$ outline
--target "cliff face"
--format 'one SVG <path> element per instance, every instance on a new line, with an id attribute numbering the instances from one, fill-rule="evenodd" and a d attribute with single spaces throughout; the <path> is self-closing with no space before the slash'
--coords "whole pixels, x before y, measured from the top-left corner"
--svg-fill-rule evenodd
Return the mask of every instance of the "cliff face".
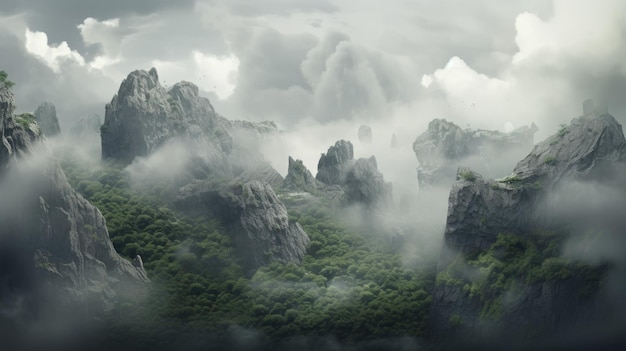
<path id="1" fill-rule="evenodd" d="M 521 127 L 509 133 L 504 133 L 495 131 L 462 129 L 455 124 L 444 119 L 435 119 L 428 124 L 428 129 L 415 140 L 413 148 L 420 165 L 418 172 L 418 177 L 420 188 L 426 188 L 437 184 L 446 185 L 454 182 L 457 166 L 465 165 L 490 175 L 497 174 L 502 167 L 499 163 L 518 159 L 526 154 L 531 148 L 533 144 L 533 136 L 538 128 L 533 124 L 528 127 Z"/>
<path id="2" fill-rule="evenodd" d="M 391 184 L 385 182 L 382 174 L 378 171 L 375 157 L 365 158 L 354 160 L 353 145 L 350 141 L 340 140 L 330 147 L 326 153 L 321 155 L 318 165 L 318 172 L 315 179 L 322 183 L 323 192 L 334 198 L 339 192 L 347 204 L 361 204 L 370 209 L 382 209 L 391 203 Z"/>
<path id="3" fill-rule="evenodd" d="M 290 156 L 288 159 L 288 173 L 282 185 L 283 188 L 290 191 L 298 191 L 315 192 L 319 186 L 318 182 L 304 165 L 301 160 L 295 160 Z"/>
<path id="4" fill-rule="evenodd" d="M 57 135 L 61 132 L 55 106 L 49 102 L 44 102 L 37 108 L 34 114 L 36 120 L 39 127 L 41 131 L 45 136 L 50 137 Z"/>
<path id="5" fill-rule="evenodd" d="M 487 179 L 467 168 L 460 168 L 450 194 L 444 246 L 438 265 L 438 279 L 433 302 L 433 320 L 437 331 L 451 330 L 463 326 L 465 330 L 489 333 L 494 331 L 515 334 L 519 337 L 548 334 L 592 323 L 607 316 L 607 305 L 602 290 L 605 268 L 592 266 L 576 261 L 563 261 L 560 257 L 563 242 L 570 236 L 561 237 L 555 233 L 567 232 L 577 224 L 562 221 L 554 212 L 554 199 L 559 197 L 563 186 L 572 181 L 600 183 L 624 191 L 624 172 L 626 168 L 626 142 L 620 125 L 611 115 L 595 110 L 574 120 L 551 137 L 535 146 L 528 156 L 518 163 L 509 177 L 493 180 Z M 491 274 L 505 268 L 498 283 Z M 527 263 L 518 261 L 527 256 Z M 584 216 L 595 216 L 592 212 Z"/>
<path id="6" fill-rule="evenodd" d="M 43 141 L 35 121 L 12 115 L 14 101 L 12 93 L 8 89 L 0 88 L 0 110 L 2 138 L 0 165 L 3 169 L 0 181 L 3 196 L 0 202 L 0 255 L 2 263 L 0 271 L 0 280 L 4 282 L 0 288 L 3 314 L 12 308 L 13 323 L 26 323 L 31 318 L 41 319 L 66 317 L 72 319 L 92 318 L 110 309 L 121 293 L 140 287 L 149 281 L 143 268 L 137 268 L 117 254 L 109 238 L 105 221 L 99 210 L 72 189 L 58 163 Z"/>
<path id="7" fill-rule="evenodd" d="M 318 172 L 316 176 L 316 179 L 328 185 L 339 185 L 344 182 L 348 170 L 352 165 L 354 158 L 353 146 L 351 142 L 343 140 L 339 140 L 333 146 L 329 147 L 328 151 L 320 157 L 318 164 Z"/>
<path id="8" fill-rule="evenodd" d="M 167 141 L 177 139 L 187 145 L 189 154 L 206 164 L 209 175 L 221 177 L 233 177 L 263 160 L 258 147 L 264 137 L 270 137 L 278 134 L 277 126 L 270 122 L 257 123 L 238 121 L 230 121 L 216 114 L 209 100 L 200 96 L 198 87 L 190 82 L 179 82 L 167 90 L 161 85 L 155 68 L 148 72 L 141 70 L 131 72 L 122 83 L 117 94 L 106 107 L 105 120 L 101 128 L 102 152 L 103 158 L 112 158 L 129 164 L 136 156 L 146 156 L 152 154 Z"/>
<path id="9" fill-rule="evenodd" d="M 286 262 L 300 263 L 304 256 L 309 239 L 307 235 L 298 223 L 289 222 L 287 209 L 279 200 L 270 185 L 259 181 L 251 181 L 243 184 L 228 184 L 221 187 L 210 186 L 206 183 L 196 183 L 185 186 L 181 189 L 177 202 L 178 207 L 185 210 L 219 218 L 228 228 L 233 237 L 239 254 L 242 258 L 246 271 L 251 274 L 259 267 L 276 260 Z"/>

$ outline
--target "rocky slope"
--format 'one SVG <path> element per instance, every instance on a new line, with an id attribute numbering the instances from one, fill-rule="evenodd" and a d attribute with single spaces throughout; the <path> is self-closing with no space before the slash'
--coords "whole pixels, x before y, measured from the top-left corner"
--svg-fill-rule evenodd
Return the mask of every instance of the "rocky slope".
<path id="1" fill-rule="evenodd" d="M 105 221 L 99 210 L 72 189 L 58 163 L 45 143 L 36 122 L 24 116 L 13 116 L 14 100 L 12 92 L 5 88 L 0 88 L 0 133 L 2 140 L 0 147 L 1 186 L 0 213 L 0 282 L 1 318 L 3 323 L 29 323 L 36 319 L 40 323 L 58 320 L 71 320 L 80 321 L 90 319 L 110 309 L 122 293 L 133 292 L 149 281 L 143 268 L 135 266 L 117 254 L 109 238 Z"/>
<path id="2" fill-rule="evenodd" d="M 61 131 L 60 128 L 55 105 L 49 102 L 44 102 L 37 108 L 34 114 L 35 118 L 40 129 L 45 136 L 50 137 L 60 134 Z"/>
<path id="3" fill-rule="evenodd" d="M 564 240 L 555 234 L 577 229 L 579 222 L 563 221 L 555 213 L 555 207 L 575 205 L 557 201 L 563 194 L 563 187 L 572 182 L 579 184 L 600 184 L 624 191 L 624 176 L 626 168 L 626 144 L 621 125 L 609 114 L 598 109 L 590 110 L 535 147 L 514 169 L 511 176 L 495 180 L 487 179 L 467 168 L 460 168 L 450 194 L 444 247 L 439 260 L 437 285 L 434 293 L 433 310 L 435 328 L 439 331 L 449 331 L 461 325 L 473 332 L 502 332 L 521 337 L 553 333 L 587 325 L 608 316 L 601 280 L 603 269 L 576 262 L 562 262 L 558 256 Z M 520 257 L 536 257 L 526 263 L 515 263 L 526 268 L 501 276 L 500 282 L 480 283 L 497 267 L 516 267 L 511 263 Z M 534 250 L 538 250 L 546 243 L 550 243 L 544 252 L 554 252 L 551 258 L 536 256 Z M 503 244 L 504 232 L 513 243 L 509 247 Z M 495 258 L 500 266 L 484 266 Z M 498 301 L 498 306 L 494 307 L 492 301 Z M 594 213 L 584 213 L 587 218 Z"/>
<path id="4" fill-rule="evenodd" d="M 177 83 L 169 90 L 160 85 L 157 72 L 154 68 L 147 72 L 140 70 L 131 72 L 121 85 L 117 94 L 106 108 L 105 121 L 101 128 L 103 158 L 110 158 L 129 163 L 136 157 L 153 155 L 159 152 L 159 147 L 175 141 L 185 154 L 179 157 L 190 159 L 182 168 L 183 175 L 176 180 L 176 186 L 182 186 L 177 204 L 181 210 L 197 212 L 190 204 L 197 203 L 204 212 L 200 214 L 218 218 L 229 226 L 238 248 L 239 254 L 245 261 L 246 269 L 251 271 L 273 260 L 299 262 L 303 257 L 308 237 L 297 223 L 288 223 L 287 212 L 274 193 L 271 187 L 281 187 L 284 181 L 283 177 L 266 162 L 259 150 L 268 139 L 279 136 L 277 126 L 272 122 L 229 121 L 215 112 L 209 100 L 200 96 L 198 87 L 188 82 Z M 251 193 L 252 198 L 244 197 L 242 191 Z M 218 203 L 224 208 L 216 208 L 210 201 Z"/>
<path id="5" fill-rule="evenodd" d="M 470 166 L 482 173 L 492 176 L 499 174 L 503 168 L 507 170 L 514 165 L 505 161 L 520 159 L 532 148 L 534 134 L 538 128 L 533 124 L 527 127 L 521 127 L 509 133 L 504 133 L 495 131 L 462 129 L 455 124 L 444 119 L 435 119 L 428 124 L 428 129 L 415 140 L 413 148 L 420 165 L 418 172 L 418 177 L 420 188 L 424 188 L 440 184 L 446 186 L 454 181 L 457 167 L 463 165 Z"/>
<path id="6" fill-rule="evenodd" d="M 251 181 L 244 183 L 234 182 L 217 187 L 204 182 L 189 184 L 181 189 L 177 202 L 177 207 L 187 211 L 219 218 L 228 228 L 247 272 L 251 274 L 259 267 L 276 260 L 286 262 L 300 263 L 304 256 L 309 239 L 307 235 L 298 223 L 290 222 L 286 208 L 280 201 L 269 184 L 258 181 Z"/>

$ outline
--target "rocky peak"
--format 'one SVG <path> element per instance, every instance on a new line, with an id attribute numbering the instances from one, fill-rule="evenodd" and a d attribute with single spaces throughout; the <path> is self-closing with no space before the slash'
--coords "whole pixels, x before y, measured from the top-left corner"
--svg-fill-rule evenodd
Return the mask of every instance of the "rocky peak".
<path id="1" fill-rule="evenodd" d="M 339 185 L 345 196 L 344 200 L 350 203 L 357 203 L 365 205 L 369 209 L 383 209 L 386 205 L 391 203 L 391 184 L 384 182 L 383 175 L 378 171 L 376 158 L 373 156 L 368 159 L 362 158 L 354 160 L 353 146 L 351 142 L 343 140 L 339 140 L 332 146 L 328 150 L 326 154 L 322 154 L 318 163 L 318 171 L 316 179 L 327 186 L 325 189 L 332 190 L 334 194 L 336 191 L 329 186 Z"/>
<path id="2" fill-rule="evenodd" d="M 60 128 L 56 110 L 55 105 L 49 102 L 44 102 L 37 108 L 34 114 L 36 121 L 39 126 L 41 131 L 45 136 L 50 137 L 60 134 L 61 131 Z"/>
<path id="3" fill-rule="evenodd" d="M 369 208 L 375 208 L 382 209 L 391 203 L 392 193 L 391 183 L 385 183 L 382 173 L 378 172 L 376 158 L 373 156 L 368 159 L 360 158 L 350 167 L 347 173 L 344 185 L 346 196 L 349 202 L 363 204 Z"/>
<path id="4" fill-rule="evenodd" d="M 192 83 L 183 81 L 175 84 L 168 91 L 160 85 L 156 69 L 149 72 L 140 70 L 132 72 L 122 83 L 118 93 L 106 107 L 105 121 L 101 128 L 102 154 L 103 158 L 112 158 L 129 164 L 136 157 L 150 155 L 170 141 L 174 140 L 182 142 L 194 162 L 207 172 L 193 173 L 223 177 L 234 177 L 264 161 L 258 146 L 266 134 L 278 135 L 276 125 L 269 123 L 232 122 L 218 115 L 208 99 L 199 95 L 199 88 Z M 189 169 L 181 171 L 189 173 Z"/>
<path id="5" fill-rule="evenodd" d="M 2 121 L 12 116 L 15 108 L 15 98 L 13 93 L 11 89 L 3 85 L 4 86 L 0 86 L 0 118 L 2 118 Z"/>
<path id="6" fill-rule="evenodd" d="M 318 172 L 316 176 L 316 179 L 328 185 L 341 184 L 345 181 L 345 176 L 347 168 L 351 166 L 354 157 L 353 146 L 351 142 L 343 140 L 339 140 L 332 146 L 328 149 L 327 153 L 321 155 L 318 165 Z"/>
<path id="7" fill-rule="evenodd" d="M 132 72 L 125 78 L 121 84 L 117 94 L 118 98 L 129 103 L 140 102 L 132 98 L 144 97 L 146 100 L 151 96 L 163 94 L 167 91 L 161 86 L 157 72 L 155 68 L 153 68 L 148 72 L 141 70 L 136 70 Z"/>
<path id="8" fill-rule="evenodd" d="M 544 141 L 536 145 L 530 154 L 516 165 L 513 173 L 523 181 L 544 181 L 550 183 L 556 183 L 565 177 L 588 177 L 599 176 L 600 172 L 606 171 L 603 166 L 608 162 L 623 160 L 625 156 L 624 151 L 626 144 L 621 125 L 609 114 L 598 115 L 595 111 L 584 116 L 576 118 L 568 125 L 562 125 L 559 131 Z"/>
<path id="9" fill-rule="evenodd" d="M 318 186 L 316 179 L 312 175 L 310 171 L 306 168 L 301 160 L 295 160 L 289 155 L 288 162 L 288 173 L 282 185 L 283 188 L 288 190 L 295 191 L 303 191 L 312 192 L 316 190 Z"/>
<path id="10" fill-rule="evenodd" d="M 434 119 L 429 123 L 427 131 L 418 137 L 414 143 L 413 147 L 419 161 L 424 165 L 431 165 L 439 161 L 437 157 L 442 157 L 449 160 L 454 160 L 465 156 L 471 151 L 468 147 L 469 141 L 468 135 L 457 125 L 444 119 Z"/>
<path id="11" fill-rule="evenodd" d="M 141 70 L 131 72 L 121 85 L 118 93 L 106 107 L 105 121 L 101 129 L 102 143 L 102 153 L 104 158 L 115 158 L 129 163 L 135 156 L 145 156 L 153 152 L 166 141 L 177 136 L 182 136 L 196 140 L 203 139 L 214 132 L 213 128 L 217 117 L 213 108 L 208 99 L 199 96 L 198 87 L 188 82 L 180 82 L 176 84 L 168 91 L 160 85 L 155 68 L 148 72 Z"/>

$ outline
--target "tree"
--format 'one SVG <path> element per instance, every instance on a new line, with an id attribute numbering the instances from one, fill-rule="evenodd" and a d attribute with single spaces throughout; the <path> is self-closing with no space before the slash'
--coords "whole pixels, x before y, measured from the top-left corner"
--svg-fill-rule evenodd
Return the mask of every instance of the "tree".
<path id="1" fill-rule="evenodd" d="M 5 71 L 1 70 L 0 71 L 0 85 L 1 83 L 3 87 L 10 88 L 14 86 L 16 84 L 8 79 L 8 75 Z"/>

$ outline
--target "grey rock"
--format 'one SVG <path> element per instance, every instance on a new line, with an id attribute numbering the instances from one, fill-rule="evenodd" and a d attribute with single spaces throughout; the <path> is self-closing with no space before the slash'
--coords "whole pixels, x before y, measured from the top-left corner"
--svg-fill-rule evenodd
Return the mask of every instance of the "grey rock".
<path id="1" fill-rule="evenodd" d="M 340 140 L 328 149 L 327 154 L 322 154 L 318 163 L 318 172 L 315 179 L 324 184 L 321 188 L 323 194 L 327 194 L 335 199 L 339 197 L 349 204 L 363 204 L 369 209 L 380 210 L 391 203 L 391 184 L 384 182 L 383 175 L 378 171 L 376 159 L 372 156 L 368 159 L 362 158 L 355 161 L 353 157 L 353 147 L 350 141 Z"/>
<path id="2" fill-rule="evenodd" d="M 2 86 L 0 89 L 0 149 L 0 170 L 4 170 L 10 165 L 10 161 L 22 156 L 28 155 L 32 153 L 34 147 L 33 142 L 41 139 L 40 131 L 33 115 L 29 114 L 25 114 L 18 116 L 13 115 L 15 108 L 15 99 L 13 93 L 9 88 Z"/>
<path id="3" fill-rule="evenodd" d="M 301 160 L 294 160 L 290 155 L 288 161 L 288 173 L 282 185 L 282 188 L 292 191 L 298 191 L 315 192 L 319 185 L 317 180 L 313 176 L 310 171 L 306 168 Z"/>
<path id="4" fill-rule="evenodd" d="M 327 153 L 321 155 L 318 165 L 318 171 L 316 177 L 316 179 L 328 185 L 341 185 L 345 181 L 345 177 L 349 167 L 351 166 L 354 158 L 353 146 L 351 142 L 343 140 L 339 140 L 335 144 L 328 149 Z"/>
<path id="5" fill-rule="evenodd" d="M 242 184 L 231 183 L 220 186 L 216 186 L 208 182 L 197 182 L 181 188 L 176 203 L 177 207 L 203 215 L 209 214 L 218 218 L 227 225 L 235 243 L 237 251 L 242 259 L 247 273 L 252 274 L 258 268 L 271 262 L 276 261 L 300 263 L 304 256 L 309 239 L 307 234 L 298 223 L 290 222 L 286 208 L 280 201 L 269 184 L 258 181 L 252 181 Z"/>
<path id="6" fill-rule="evenodd" d="M 538 128 L 534 125 L 521 127 L 509 133 L 504 133 L 496 131 L 462 129 L 455 124 L 444 119 L 435 119 L 429 123 L 427 131 L 420 135 L 413 144 L 413 148 L 420 165 L 418 172 L 418 177 L 420 188 L 424 188 L 440 184 L 447 185 L 454 181 L 457 168 L 464 165 L 488 174 L 496 174 L 501 167 L 495 163 L 505 162 L 504 168 L 509 169 L 513 164 L 508 165 L 507 161 L 519 159 L 529 151 L 533 144 L 533 137 Z"/>
<path id="7" fill-rule="evenodd" d="M 135 157 L 151 155 L 168 141 L 175 139 L 183 142 L 194 161 L 193 176 L 227 178 L 234 177 L 264 161 L 258 146 L 267 138 L 278 136 L 277 126 L 270 122 L 255 123 L 242 121 L 230 121 L 217 114 L 209 100 L 199 95 L 199 88 L 191 82 L 178 82 L 168 90 L 160 85 L 157 71 L 153 68 L 149 72 L 138 70 L 130 73 L 122 83 L 117 93 L 106 107 L 105 121 L 101 128 L 102 150 L 102 158 L 112 158 L 129 164 Z"/>
<path id="8" fill-rule="evenodd" d="M 56 110 L 55 105 L 49 102 L 44 102 L 37 108 L 34 114 L 36 120 L 39 127 L 41 131 L 45 136 L 50 137 L 60 134 L 61 131 L 60 128 Z"/>
<path id="9" fill-rule="evenodd" d="M 215 124 L 216 116 L 214 111 L 208 100 L 199 97 L 197 88 L 190 83 L 182 82 L 175 85 L 169 92 L 160 85 L 157 71 L 153 68 L 148 72 L 141 70 L 132 72 L 122 83 L 117 94 L 106 107 L 105 121 L 101 129 L 103 158 L 113 158 L 130 163 L 136 156 L 145 156 L 153 152 L 168 139 L 173 136 L 187 133 L 196 134 L 205 129 L 209 129 Z"/>
<path id="10" fill-rule="evenodd" d="M 477 249 L 482 249 L 494 242 L 498 233 L 505 232 L 522 234 L 536 228 L 551 226 L 550 218 L 545 216 L 539 206 L 543 195 L 556 188 L 565 180 L 580 180 L 599 179 L 606 181 L 621 174 L 626 163 L 626 144 L 621 125 L 609 114 L 599 115 L 591 115 L 577 118 L 558 132 L 539 144 L 522 160 L 515 167 L 511 176 L 495 180 L 489 180 L 466 168 L 460 168 L 457 177 L 457 181 L 450 192 L 449 207 L 445 236 L 447 245 L 466 254 Z"/>
<path id="11" fill-rule="evenodd" d="M 110 310 L 121 294 L 129 293 L 133 294 L 149 280 L 144 270 L 136 267 L 118 255 L 110 240 L 104 218 L 100 212 L 71 187 L 57 161 L 39 133 L 36 122 L 23 120 L 16 116 L 11 116 L 14 100 L 11 91 L 0 89 L 0 103 L 2 134 L 2 144 L 0 166 L 3 170 L 0 181 L 3 196 L 0 200 L 0 248 L 4 266 L 0 280 L 7 283 L 0 288 L 0 300 L 8 305 L 21 300 L 23 308 L 18 310 L 16 318 L 27 318 L 34 313 L 40 320 L 48 317 L 59 318 L 71 313 L 73 318 L 90 319 Z"/>
<path id="12" fill-rule="evenodd" d="M 375 208 L 382 209 L 391 204 L 392 192 L 391 184 L 385 182 L 382 173 L 378 172 L 376 158 L 373 156 L 368 159 L 362 158 L 355 161 L 348 171 L 343 186 L 345 190 L 346 197 L 349 203 L 358 203 L 363 204 L 369 208 Z"/>
<path id="13" fill-rule="evenodd" d="M 370 126 L 365 125 L 361 125 L 358 130 L 358 138 L 361 143 L 363 143 L 367 144 L 371 143 L 373 139 L 372 136 L 372 130 Z"/>
<path id="14" fill-rule="evenodd" d="M 457 180 L 450 193 L 444 246 L 438 264 L 438 271 L 442 271 L 454 264 L 458 264 L 466 257 L 492 245 L 500 232 L 523 236 L 538 230 L 555 230 L 569 225 L 547 211 L 550 196 L 570 181 L 597 181 L 624 187 L 623 179 L 626 169 L 626 143 L 621 126 L 611 115 L 595 110 L 575 119 L 552 136 L 535 146 L 528 156 L 519 162 L 510 176 L 496 180 L 486 179 L 467 168 L 460 168 L 457 173 Z M 564 280 L 524 285 L 508 294 L 515 294 L 514 298 L 507 295 L 508 303 L 504 308 L 497 326 L 491 326 L 492 330 L 514 332 L 522 336 L 532 331 L 541 330 L 545 333 L 551 333 L 581 325 L 602 317 L 606 312 L 600 292 L 582 301 L 577 294 L 586 286 L 583 278 L 574 276 Z M 450 329 L 449 320 L 453 315 L 458 315 L 469 330 L 475 331 L 485 326 L 479 318 L 481 305 L 471 299 L 461 284 L 437 284 L 434 294 L 433 307 L 433 320 L 436 331 Z"/>

